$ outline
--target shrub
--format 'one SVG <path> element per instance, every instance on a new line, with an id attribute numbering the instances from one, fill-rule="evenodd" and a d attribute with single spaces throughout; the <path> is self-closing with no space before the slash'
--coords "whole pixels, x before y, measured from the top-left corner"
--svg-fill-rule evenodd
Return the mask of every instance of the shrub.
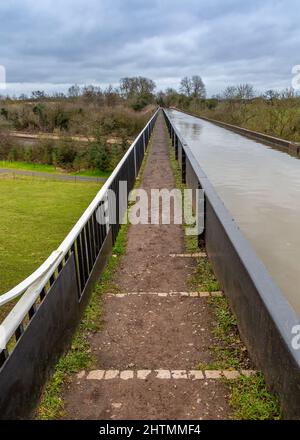
<path id="1" fill-rule="evenodd" d="M 98 142 L 100 143 L 95 143 L 91 144 L 90 149 L 90 164 L 91 164 L 93 168 L 98 168 L 99 170 L 106 171 L 111 169 L 111 158 L 112 160 L 111 150 L 106 142 Z"/>
<path id="2" fill-rule="evenodd" d="M 57 165 L 61 165 L 67 168 L 71 168 L 77 153 L 75 148 L 74 146 L 71 142 L 65 141 L 66 142 L 61 142 L 56 146 L 54 154 L 55 156 L 55 162 Z"/>

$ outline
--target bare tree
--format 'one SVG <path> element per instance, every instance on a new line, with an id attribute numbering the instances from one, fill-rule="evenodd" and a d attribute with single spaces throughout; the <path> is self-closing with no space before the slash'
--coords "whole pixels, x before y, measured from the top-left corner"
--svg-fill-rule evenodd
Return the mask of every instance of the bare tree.
<path id="1" fill-rule="evenodd" d="M 237 90 L 236 86 L 227 86 L 224 90 L 222 94 L 223 98 L 227 100 L 235 99 L 237 96 Z"/>
<path id="2" fill-rule="evenodd" d="M 183 78 L 182 79 L 180 83 L 180 92 L 184 94 L 184 95 L 188 97 L 199 98 L 205 98 L 206 95 L 206 91 L 204 83 L 202 79 L 199 75 L 194 75 L 191 77 L 187 77 L 187 76 Z"/>
<path id="3" fill-rule="evenodd" d="M 139 76 L 140 77 L 125 77 L 120 80 L 120 89 L 123 96 L 127 99 L 131 98 L 135 98 L 142 95 L 152 95 L 156 87 L 156 85 L 154 81 L 148 78 L 143 77 Z"/>
<path id="4" fill-rule="evenodd" d="M 90 84 L 92 85 L 85 85 L 82 90 L 82 95 L 87 101 L 91 101 L 96 100 L 100 97 L 102 96 L 102 92 L 101 87 L 97 86 Z"/>
<path id="5" fill-rule="evenodd" d="M 157 101 L 159 105 L 169 107 L 173 105 L 176 105 L 180 96 L 176 90 L 172 88 L 168 88 L 164 91 L 160 91 L 157 95 Z"/>
<path id="6" fill-rule="evenodd" d="M 255 94 L 254 88 L 251 84 L 245 83 L 243 84 L 239 84 L 236 89 L 237 91 L 237 98 L 240 99 L 248 100 L 254 98 Z"/>
<path id="7" fill-rule="evenodd" d="M 205 98 L 206 96 L 206 91 L 204 83 L 202 79 L 199 75 L 193 75 L 191 81 L 192 79 L 192 96 L 196 98 Z"/>
<path id="8" fill-rule="evenodd" d="M 45 99 L 47 96 L 45 92 L 44 91 L 36 90 L 37 91 L 32 91 L 31 98 L 32 96 L 32 99 L 38 100 Z"/>
<path id="9" fill-rule="evenodd" d="M 103 94 L 104 92 L 105 101 L 108 106 L 113 106 L 117 104 L 119 102 L 120 98 L 119 91 L 110 84 L 104 91 Z"/>
<path id="10" fill-rule="evenodd" d="M 28 100 L 28 96 L 26 94 L 22 93 L 23 94 L 20 94 L 18 98 L 20 100 L 24 100 L 22 101 Z"/>
<path id="11" fill-rule="evenodd" d="M 71 98 L 76 98 L 80 96 L 81 92 L 80 85 L 79 87 L 76 83 L 75 85 L 72 85 L 68 90 L 68 96 Z"/>
<path id="12" fill-rule="evenodd" d="M 182 78 L 180 84 L 180 92 L 189 97 L 192 95 L 193 86 L 192 79 L 186 76 L 187 77 Z"/>
<path id="13" fill-rule="evenodd" d="M 138 80 L 138 85 L 139 93 L 142 94 L 152 94 L 154 91 L 156 87 L 156 86 L 155 82 L 151 79 L 150 79 L 143 77 L 139 77 Z"/>
<path id="14" fill-rule="evenodd" d="M 223 92 L 223 97 L 228 100 L 232 99 L 241 100 L 248 100 L 254 98 L 255 94 L 254 87 L 250 84 L 246 83 L 244 84 L 240 84 L 236 86 L 227 86 Z"/>
<path id="15" fill-rule="evenodd" d="M 268 90 L 267 89 L 263 95 L 263 98 L 268 101 L 272 102 L 274 99 L 278 99 L 280 95 L 280 93 L 278 91 L 271 89 Z"/>
<path id="16" fill-rule="evenodd" d="M 128 98 L 133 94 L 134 90 L 134 85 L 133 78 L 125 77 L 120 79 L 120 90 L 122 94 L 125 98 Z"/>
<path id="17" fill-rule="evenodd" d="M 292 88 L 287 88 L 283 90 L 280 94 L 280 99 L 288 99 L 295 98 L 296 96 L 295 90 L 291 87 Z"/>

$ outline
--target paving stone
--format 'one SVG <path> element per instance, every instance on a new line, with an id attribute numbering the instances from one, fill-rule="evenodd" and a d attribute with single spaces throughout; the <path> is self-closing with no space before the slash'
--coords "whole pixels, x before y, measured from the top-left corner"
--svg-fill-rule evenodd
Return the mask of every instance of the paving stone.
<path id="1" fill-rule="evenodd" d="M 105 371 L 103 370 L 93 370 L 88 373 L 87 378 L 89 380 L 102 380 L 104 377 Z"/>
<path id="2" fill-rule="evenodd" d="M 225 377 L 226 378 L 230 380 L 239 378 L 240 376 L 240 375 L 239 371 L 224 370 L 223 373 Z"/>
<path id="3" fill-rule="evenodd" d="M 188 375 L 189 379 L 196 380 L 200 380 L 204 379 L 204 375 L 202 371 L 198 370 L 190 370 L 188 373 Z"/>
<path id="4" fill-rule="evenodd" d="M 205 370 L 205 377 L 208 379 L 218 379 L 222 377 L 222 371 L 220 370 Z"/>
<path id="5" fill-rule="evenodd" d="M 127 296 L 138 295 L 136 296 L 145 295 L 155 295 L 160 297 L 177 296 L 183 296 L 196 298 L 197 297 L 224 297 L 223 292 L 219 291 L 211 292 L 178 292 L 174 291 L 166 292 L 145 291 L 142 291 L 138 292 L 126 292 L 120 293 L 114 294 L 116 293 L 110 293 L 106 294 L 107 297 L 122 298 L 126 297 Z"/>
<path id="6" fill-rule="evenodd" d="M 77 374 L 77 378 L 80 379 L 82 379 L 85 375 L 86 373 L 84 369 L 83 371 L 82 371 Z"/>
<path id="7" fill-rule="evenodd" d="M 217 292 L 211 292 L 211 296 L 214 297 L 222 297 L 223 296 L 223 292 L 219 291 L 215 291 Z"/>
<path id="8" fill-rule="evenodd" d="M 137 373 L 137 378 L 140 379 L 144 380 L 148 378 L 147 377 L 151 374 L 151 370 L 138 370 Z"/>
<path id="9" fill-rule="evenodd" d="M 241 370 L 241 374 L 247 377 L 253 376 L 253 375 L 257 374 L 257 371 L 253 370 Z"/>
<path id="10" fill-rule="evenodd" d="M 134 377 L 134 371 L 130 370 L 124 370 L 126 371 L 121 371 L 120 374 L 120 378 L 123 380 L 133 379 Z"/>
<path id="11" fill-rule="evenodd" d="M 112 405 L 111 406 L 115 409 L 120 409 L 122 407 L 122 403 L 112 403 Z"/>
<path id="12" fill-rule="evenodd" d="M 114 379 L 119 377 L 119 370 L 107 370 L 105 373 L 105 378 L 104 376 L 105 380 L 107 380 Z"/>
<path id="13" fill-rule="evenodd" d="M 172 370 L 171 373 L 172 378 L 175 379 L 186 379 L 188 378 L 187 373 L 187 371 L 185 370 Z"/>
<path id="14" fill-rule="evenodd" d="M 169 254 L 170 257 L 174 258 L 178 257 L 179 258 L 191 258 L 206 257 L 206 255 L 207 254 L 199 252 L 201 253 L 192 253 L 194 254 L 187 253 Z"/>
<path id="15" fill-rule="evenodd" d="M 170 379 L 171 377 L 171 372 L 168 370 L 155 370 L 157 374 L 156 377 L 159 379 Z"/>

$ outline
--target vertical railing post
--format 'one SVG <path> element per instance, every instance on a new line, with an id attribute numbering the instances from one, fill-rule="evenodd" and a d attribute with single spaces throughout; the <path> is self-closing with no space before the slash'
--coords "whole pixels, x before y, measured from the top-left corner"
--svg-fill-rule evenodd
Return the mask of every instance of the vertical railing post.
<path id="1" fill-rule="evenodd" d="M 103 197 L 104 205 L 104 214 L 106 230 L 106 235 L 110 234 L 109 233 L 110 225 L 110 215 L 109 208 L 110 210 L 108 194 L 106 192 L 104 199 Z"/>
<path id="2" fill-rule="evenodd" d="M 175 159 L 178 160 L 178 138 L 176 135 L 175 140 Z"/>
<path id="3" fill-rule="evenodd" d="M 136 155 L 137 157 L 136 149 L 137 151 L 137 146 L 136 144 L 133 151 L 134 153 L 134 167 L 135 179 L 137 176 L 137 164 L 136 162 L 137 160 Z"/>
<path id="4" fill-rule="evenodd" d="M 146 145 L 145 132 L 143 132 L 143 141 L 144 155 L 146 150 Z"/>
<path id="5" fill-rule="evenodd" d="M 186 157 L 185 148 L 186 144 L 183 144 L 182 147 L 181 155 L 182 159 L 182 165 L 181 169 L 182 179 L 182 183 L 186 183 Z"/>
<path id="6" fill-rule="evenodd" d="M 205 245 L 205 220 L 206 222 L 205 215 L 205 196 L 202 190 L 202 188 L 199 181 L 198 182 L 198 190 L 201 191 L 202 191 L 201 196 L 201 203 L 199 199 L 198 202 L 198 216 L 203 216 L 202 225 L 203 223 L 203 229 L 198 235 L 198 248 L 202 249 L 201 248 Z M 200 226 L 201 222 L 201 219 L 198 219 L 198 223 Z"/>
<path id="7" fill-rule="evenodd" d="M 9 356 L 8 351 L 7 349 L 2 349 L 0 352 L 0 367 L 2 366 L 8 357 Z"/>

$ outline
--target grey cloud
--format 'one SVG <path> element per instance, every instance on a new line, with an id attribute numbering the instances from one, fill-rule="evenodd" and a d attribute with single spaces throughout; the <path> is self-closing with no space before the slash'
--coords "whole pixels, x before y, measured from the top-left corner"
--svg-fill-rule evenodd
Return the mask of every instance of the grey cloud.
<path id="1" fill-rule="evenodd" d="M 299 56 L 300 31 L 297 23 L 300 7 L 296 0 L 280 1 L 273 0 L 245 2 L 241 0 L 186 0 L 147 0 L 142 2 L 138 0 L 62 0 L 58 2 L 50 0 L 39 2 L 31 0 L 15 0 L 0 4 L 0 42 L 0 61 L 7 69 L 7 80 L 12 83 L 32 83 L 40 85 L 82 83 L 96 81 L 102 84 L 116 83 L 120 77 L 139 74 L 154 78 L 160 87 L 175 86 L 183 75 L 201 74 L 210 92 L 214 93 L 231 83 L 249 81 L 259 88 L 286 87 L 290 86 L 292 65 L 300 63 Z"/>

